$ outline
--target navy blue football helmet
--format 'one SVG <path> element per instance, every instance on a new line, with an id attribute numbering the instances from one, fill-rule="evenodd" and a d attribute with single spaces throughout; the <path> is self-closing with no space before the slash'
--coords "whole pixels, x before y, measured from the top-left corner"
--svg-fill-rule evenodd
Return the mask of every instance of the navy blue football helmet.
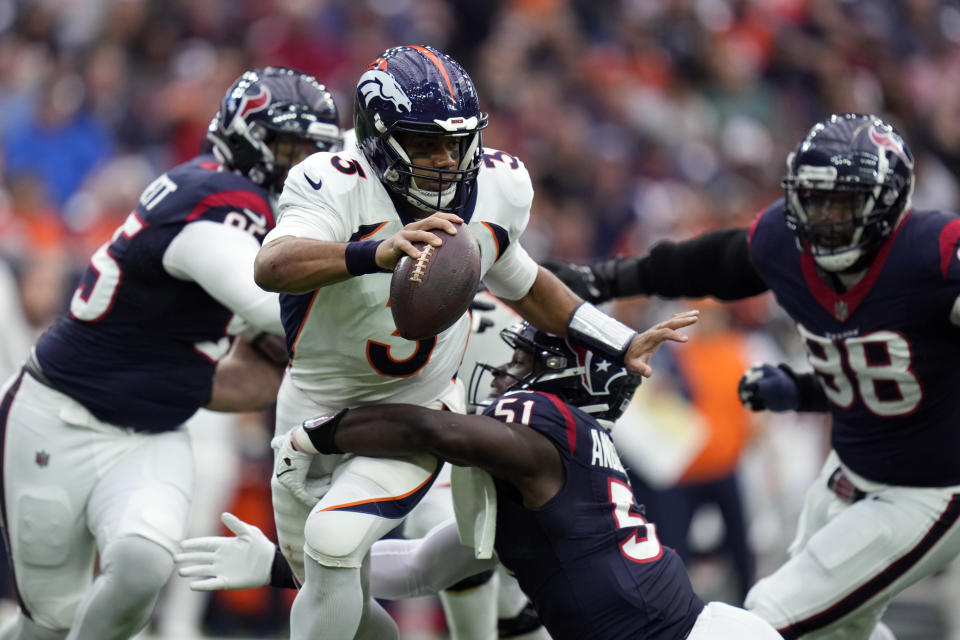
<path id="1" fill-rule="evenodd" d="M 220 108 L 208 127 L 207 138 L 213 145 L 214 153 L 223 165 L 244 175 L 272 192 L 279 192 L 290 168 L 307 152 L 339 150 L 341 143 L 341 133 L 337 108 L 330 93 L 313 76 L 285 67 L 268 67 L 244 72 L 225 93 Z"/>
<path id="2" fill-rule="evenodd" d="M 914 184 L 913 156 L 902 138 L 893 127 L 872 115 L 846 113 L 835 115 L 814 125 L 787 160 L 787 173 L 782 183 L 786 193 L 786 216 L 788 225 L 796 232 L 802 250 L 812 256 L 823 269 L 834 272 L 855 271 L 863 268 L 893 231 L 909 207 Z"/>
<path id="3" fill-rule="evenodd" d="M 371 63 L 358 81 L 355 108 L 355 130 L 359 146 L 381 181 L 389 191 L 422 210 L 456 213 L 464 207 L 475 187 L 481 160 L 481 131 L 487 124 L 487 115 L 481 112 L 475 86 L 466 71 L 448 55 L 428 46 L 401 46 L 387 50 Z M 452 170 L 414 164 L 397 137 L 405 133 L 446 137 L 457 143 L 459 164 Z M 418 186 L 417 173 L 428 182 L 437 187 L 428 189 Z"/>
<path id="4" fill-rule="evenodd" d="M 531 372 L 521 377 L 514 376 L 500 368 L 477 362 L 470 380 L 469 400 L 475 407 L 484 404 L 483 396 L 487 391 L 481 388 L 481 379 L 486 379 L 485 373 L 513 378 L 506 391 L 526 389 L 550 393 L 598 419 L 612 423 L 620 417 L 629 404 L 637 388 L 641 384 L 642 376 L 630 373 L 627 369 L 592 351 L 573 346 L 564 338 L 538 329 L 527 322 L 521 322 L 502 330 L 500 336 L 511 348 L 525 351 L 534 355 Z"/>

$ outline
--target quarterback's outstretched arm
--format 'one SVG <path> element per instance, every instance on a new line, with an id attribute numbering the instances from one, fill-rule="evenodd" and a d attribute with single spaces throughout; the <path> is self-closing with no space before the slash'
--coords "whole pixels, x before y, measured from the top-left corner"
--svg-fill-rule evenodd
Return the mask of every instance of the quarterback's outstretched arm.
<path id="1" fill-rule="evenodd" d="M 583 301 L 553 274 L 543 267 L 539 267 L 536 279 L 525 296 L 517 300 L 501 299 L 506 304 L 512 308 L 531 324 L 543 330 L 556 335 L 566 335 L 569 318 Z"/>
<path id="2" fill-rule="evenodd" d="M 538 267 L 537 277 L 528 292 L 517 300 L 503 300 L 533 325 L 554 334 L 566 336 L 573 342 L 602 354 L 614 361 L 622 362 L 630 372 L 649 377 L 652 373 L 649 363 L 652 356 L 665 340 L 684 342 L 688 338 L 676 330 L 696 323 L 698 311 L 693 311 L 677 314 L 642 333 L 637 332 L 585 302 L 552 273 L 543 267 Z"/>

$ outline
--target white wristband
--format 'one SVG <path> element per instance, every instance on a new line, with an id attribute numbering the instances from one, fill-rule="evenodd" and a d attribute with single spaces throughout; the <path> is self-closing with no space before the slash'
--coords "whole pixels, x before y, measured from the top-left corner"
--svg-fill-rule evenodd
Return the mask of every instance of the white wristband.
<path id="1" fill-rule="evenodd" d="M 301 452 L 316 455 L 318 451 L 311 441 L 302 425 L 298 425 L 291 433 L 291 441 L 295 449 Z"/>
<path id="2" fill-rule="evenodd" d="M 603 354 L 613 360 L 622 365 L 628 348 L 637 332 L 622 323 L 602 312 L 590 303 L 584 302 L 574 311 L 567 325 L 568 336 L 572 342 Z"/>

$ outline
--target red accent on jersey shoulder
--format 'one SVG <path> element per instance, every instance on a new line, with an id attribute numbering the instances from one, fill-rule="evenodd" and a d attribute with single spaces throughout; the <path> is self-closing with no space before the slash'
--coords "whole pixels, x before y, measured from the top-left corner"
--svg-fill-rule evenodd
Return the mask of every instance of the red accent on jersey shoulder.
<path id="1" fill-rule="evenodd" d="M 420 52 L 432 62 L 440 71 L 445 81 L 452 100 L 456 100 L 450 79 L 445 68 L 439 58 L 431 51 L 423 47 L 414 45 L 414 46 L 409 47 Z"/>
<path id="2" fill-rule="evenodd" d="M 261 196 L 250 191 L 240 190 L 217 192 L 209 195 L 200 200 L 186 218 L 186 222 L 190 222 L 198 218 L 211 208 L 218 207 L 231 207 L 239 210 L 245 208 L 249 209 L 266 217 L 269 229 L 274 226 L 273 214 L 268 202 Z"/>
<path id="3" fill-rule="evenodd" d="M 766 208 L 756 215 L 751 224 L 749 228 L 748 235 L 748 243 L 752 243 L 754 235 L 761 219 L 766 210 Z"/>
<path id="4" fill-rule="evenodd" d="M 818 275 L 815 260 L 809 255 L 805 253 L 801 254 L 801 266 L 804 277 L 810 292 L 822 307 L 833 317 L 837 302 L 844 302 L 848 310 L 848 318 L 852 317 L 856 309 L 869 292 L 878 278 L 896 238 L 911 214 L 908 212 L 893 233 L 882 246 L 863 278 L 843 294 L 839 294 L 829 287 Z"/>
<path id="5" fill-rule="evenodd" d="M 941 261 L 941 272 L 945 280 L 948 274 L 949 266 L 953 256 L 957 255 L 955 251 L 957 242 L 960 237 L 960 220 L 953 220 L 945 225 L 940 234 L 939 238 L 939 242 Z"/>
<path id="6" fill-rule="evenodd" d="M 544 396 L 551 401 L 561 414 L 564 417 L 569 450 L 572 456 L 574 454 L 577 442 L 577 435 L 576 422 L 568 406 L 557 396 L 553 394 L 538 391 L 539 394 Z"/>
<path id="7" fill-rule="evenodd" d="M 220 163 L 213 161 L 206 161 L 204 162 L 200 162 L 197 166 L 204 170 L 213 171 L 218 171 L 222 165 Z"/>

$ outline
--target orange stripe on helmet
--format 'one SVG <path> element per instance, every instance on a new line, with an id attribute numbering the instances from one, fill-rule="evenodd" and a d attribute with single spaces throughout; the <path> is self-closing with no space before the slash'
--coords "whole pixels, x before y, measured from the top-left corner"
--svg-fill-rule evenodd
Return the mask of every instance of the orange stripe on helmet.
<path id="1" fill-rule="evenodd" d="M 387 70 L 387 61 L 384 57 L 380 57 L 375 60 L 368 65 L 367 70 L 377 69 L 382 70 Z"/>
<path id="2" fill-rule="evenodd" d="M 440 71 L 446 83 L 452 100 L 456 101 L 451 81 L 444 66 L 436 55 L 428 49 L 424 47 L 414 45 L 409 47 L 421 53 L 431 61 Z"/>

